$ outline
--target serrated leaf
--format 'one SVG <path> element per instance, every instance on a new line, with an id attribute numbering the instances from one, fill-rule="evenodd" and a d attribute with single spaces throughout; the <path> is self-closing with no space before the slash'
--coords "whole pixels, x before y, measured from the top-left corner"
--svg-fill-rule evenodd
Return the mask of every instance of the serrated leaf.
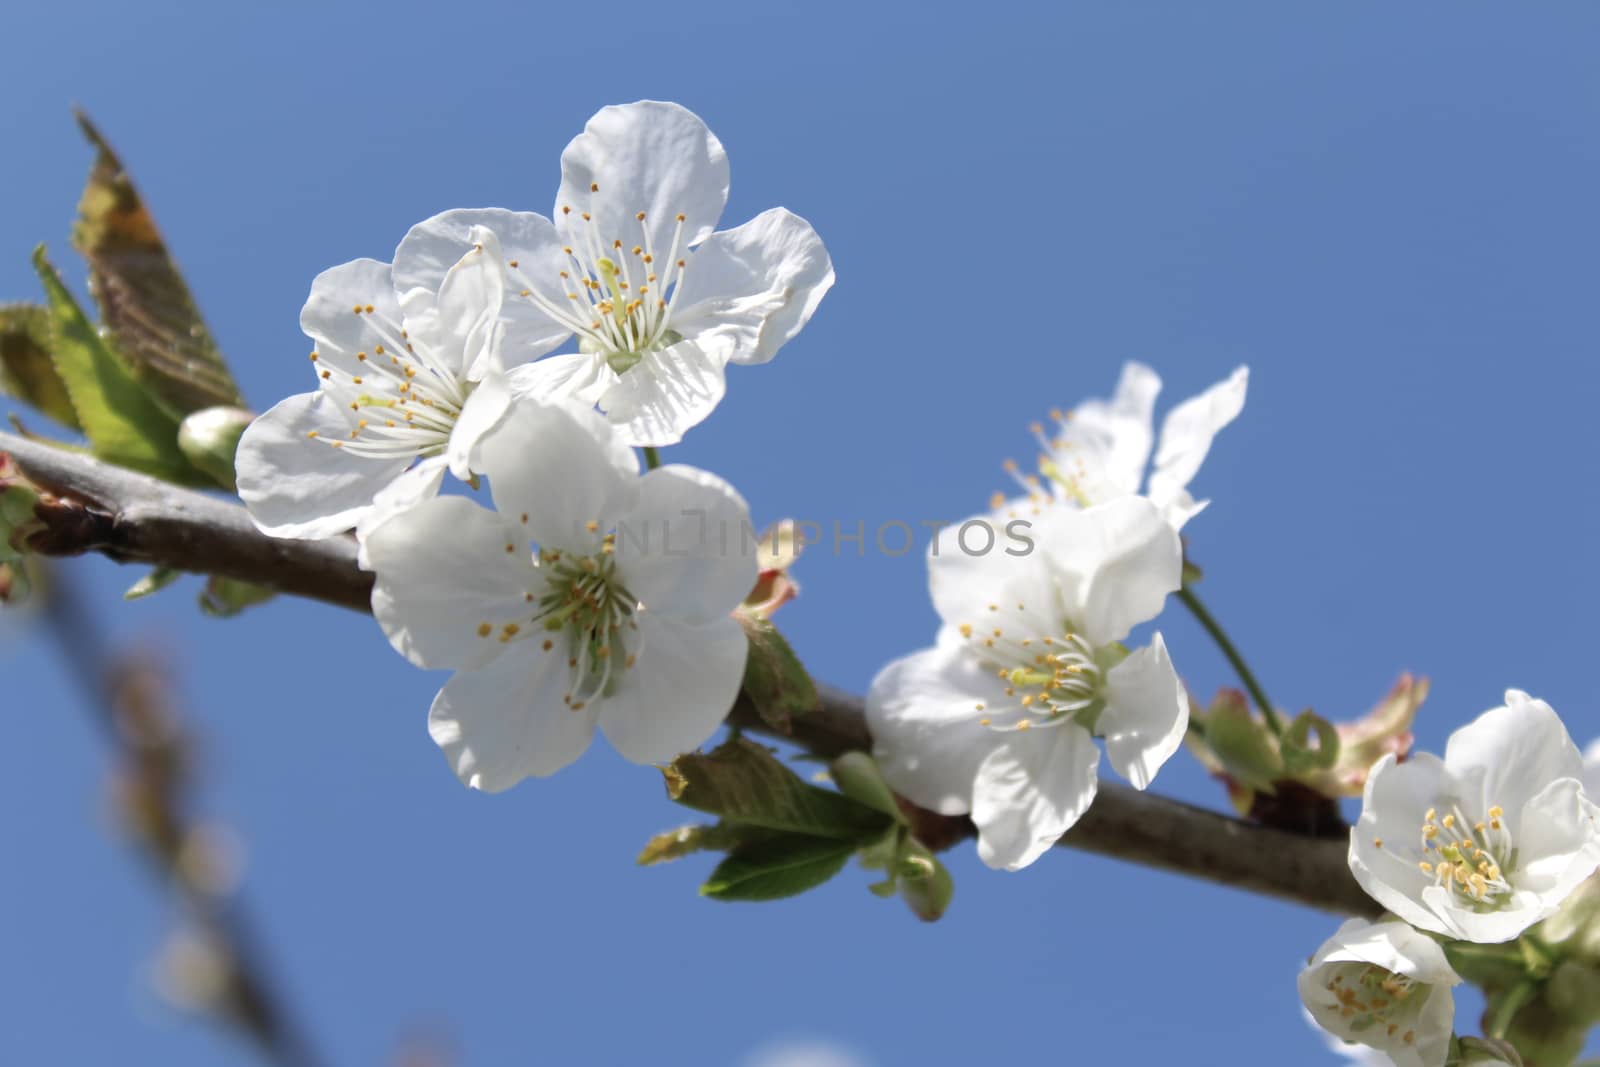
<path id="1" fill-rule="evenodd" d="M 165 588 L 181 577 L 181 571 L 173 568 L 161 566 L 155 568 L 139 580 L 123 594 L 124 600 L 137 600 L 154 594 Z"/>
<path id="2" fill-rule="evenodd" d="M 814 683 L 782 634 L 765 617 L 739 612 L 737 616 L 744 628 L 749 644 L 742 690 L 763 721 L 780 733 L 789 734 L 791 717 L 815 711 L 820 701 Z"/>
<path id="3" fill-rule="evenodd" d="M 698 824 L 684 826 L 658 834 L 651 838 L 635 861 L 640 865 L 645 866 L 672 861 L 702 851 L 727 851 L 749 839 L 751 834 L 759 834 L 763 831 L 728 823 L 720 823 L 712 825 Z"/>
<path id="4" fill-rule="evenodd" d="M 889 817 L 839 793 L 809 785 L 761 746 L 739 737 L 706 754 L 693 753 L 681 756 L 664 770 L 670 797 L 679 803 L 742 824 L 857 843 L 878 836 L 893 822 Z"/>
<path id="5" fill-rule="evenodd" d="M 89 291 L 100 307 L 102 319 L 137 377 L 168 412 L 179 417 L 204 407 L 243 405 L 235 383 L 149 213 L 114 151 L 84 114 L 77 113 L 78 123 L 97 153 L 80 204 L 71 242 L 89 263 Z"/>
<path id="6" fill-rule="evenodd" d="M 6 392 L 67 427 L 80 430 L 75 411 L 65 386 L 55 368 L 50 351 L 51 314 L 47 308 L 30 304 L 15 304 L 0 307 L 0 381 Z"/>
<path id="7" fill-rule="evenodd" d="M 723 901 L 769 901 L 797 895 L 826 882 L 842 869 L 855 850 L 852 844 L 834 839 L 816 838 L 790 834 L 758 841 L 737 848 L 717 866 L 701 889 L 702 895 Z"/>
<path id="8" fill-rule="evenodd" d="M 185 457 L 177 445 L 178 422 L 153 400 L 135 378 L 116 350 L 97 333 L 46 257 L 42 245 L 34 252 L 33 263 L 46 292 L 52 321 L 50 352 L 93 453 L 106 461 L 185 485 L 209 484 Z"/>
<path id="9" fill-rule="evenodd" d="M 273 590 L 254 584 L 214 575 L 209 578 L 199 597 L 199 606 L 202 612 L 209 616 L 223 618 L 233 617 L 250 607 L 267 601 L 276 595 Z"/>

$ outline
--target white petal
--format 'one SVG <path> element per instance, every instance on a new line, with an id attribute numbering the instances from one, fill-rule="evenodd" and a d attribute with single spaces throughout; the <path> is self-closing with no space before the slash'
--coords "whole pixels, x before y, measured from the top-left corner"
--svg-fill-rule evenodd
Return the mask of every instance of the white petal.
<path id="1" fill-rule="evenodd" d="M 1600 738 L 1596 738 L 1586 747 L 1583 753 L 1583 779 L 1586 792 L 1592 800 L 1600 801 Z"/>
<path id="2" fill-rule="evenodd" d="M 756 538 L 745 501 L 728 483 L 711 473 L 681 465 L 669 465 L 645 474 L 638 484 L 638 494 L 631 513 L 616 520 L 615 557 L 619 574 L 627 589 L 654 614 L 693 624 L 705 624 L 727 616 L 750 593 L 756 581 Z"/>
<path id="3" fill-rule="evenodd" d="M 452 427 L 445 454 L 451 473 L 464 482 L 471 479 L 480 441 L 500 423 L 510 409 L 513 399 L 512 389 L 505 374 L 493 373 L 480 382 L 468 397 Z"/>
<path id="4" fill-rule="evenodd" d="M 446 274 L 474 245 L 473 227 L 484 227 L 496 233 L 507 268 L 512 260 L 517 262 L 517 276 L 555 288 L 566 258 L 561 251 L 563 243 L 549 219 L 535 213 L 514 212 L 498 208 L 449 210 L 414 226 L 395 251 L 394 284 L 403 293 L 417 287 L 438 294 Z M 502 351 L 504 365 L 513 366 L 549 352 L 569 336 L 570 331 L 531 302 L 508 295 L 501 309 L 505 327 Z M 520 288 L 513 280 L 512 292 Z"/>
<path id="5" fill-rule="evenodd" d="M 1162 385 L 1159 376 L 1150 368 L 1132 360 L 1124 365 L 1112 401 L 1090 400 L 1073 409 L 1070 417 L 1061 423 L 1053 458 L 1061 476 L 1071 481 L 1077 502 L 1087 506 L 1138 493 L 1153 443 L 1153 408 Z"/>
<path id="6" fill-rule="evenodd" d="M 488 476 L 496 507 L 508 520 L 522 523 L 526 536 L 547 548 L 568 548 L 588 553 L 598 546 L 598 537 L 587 532 L 586 525 L 627 511 L 638 463 L 633 453 L 618 445 L 617 434 L 605 420 L 589 409 L 542 404 L 518 398 L 495 428 L 479 440 L 476 465 Z"/>
<path id="7" fill-rule="evenodd" d="M 367 535 L 388 519 L 422 501 L 438 495 L 448 465 L 444 456 L 436 456 L 419 462 L 396 478 L 375 495 L 373 503 L 355 527 L 359 544 L 358 563 L 363 569 L 372 569 L 365 545 Z"/>
<path id="8" fill-rule="evenodd" d="M 1480 806 L 1498 805 L 1513 812 L 1549 783 L 1562 778 L 1580 778 L 1583 772 L 1582 757 L 1557 714 L 1545 701 L 1533 699 L 1521 691 L 1511 690 L 1505 694 L 1506 704 L 1486 712 L 1473 722 L 1455 731 L 1448 740 L 1444 760 L 1456 780 L 1481 784 Z"/>
<path id="9" fill-rule="evenodd" d="M 562 181 L 557 196 L 554 216 L 568 243 L 577 246 L 588 240 L 581 215 L 590 212 L 605 249 L 618 239 L 630 247 L 640 243 L 647 227 L 656 257 L 669 256 L 678 215 L 684 215 L 682 247 L 692 246 L 712 234 L 726 203 L 729 184 L 729 166 L 724 148 L 699 117 L 676 103 L 642 101 L 603 109 L 590 119 L 583 132 L 568 145 L 561 157 Z M 635 216 L 642 211 L 646 217 L 642 225 Z"/>
<path id="10" fill-rule="evenodd" d="M 662 763 L 699 746 L 714 734 L 734 704 L 741 686 L 749 644 L 739 623 L 727 615 L 704 625 L 690 625 L 645 611 L 636 616 L 636 665 L 626 672 L 614 693 L 598 699 L 600 727 L 615 749 L 634 763 Z"/>
<path id="11" fill-rule="evenodd" d="M 1186 523 L 1206 509 L 1211 501 L 1197 501 L 1184 489 L 1178 491 L 1160 507 L 1166 521 L 1180 532 Z"/>
<path id="12" fill-rule="evenodd" d="M 1417 927 L 1454 936 L 1447 922 L 1423 901 L 1425 890 L 1434 884 L 1432 877 L 1420 871 L 1415 860 L 1396 853 L 1415 847 L 1427 812 L 1440 803 L 1449 783 L 1444 763 L 1430 753 L 1418 753 L 1399 764 L 1392 753 L 1384 756 L 1371 769 L 1365 786 L 1361 816 L 1351 833 L 1348 861 L 1353 874 L 1366 893 L 1394 914 Z"/>
<path id="13" fill-rule="evenodd" d="M 429 713 L 429 732 L 464 785 L 488 792 L 504 791 L 529 776 L 542 777 L 553 774 L 581 756 L 592 740 L 597 711 L 593 706 L 574 712 L 560 701 L 568 677 L 561 652 L 542 653 L 525 645 L 480 669 L 457 672 L 438 694 Z"/>
<path id="14" fill-rule="evenodd" d="M 947 816 L 970 812 L 973 786 L 980 764 L 1005 736 L 978 724 L 984 713 L 978 706 L 1003 695 L 998 681 L 967 652 L 966 643 L 952 627 L 940 633 L 938 645 L 895 661 L 883 668 L 872 683 L 866 699 L 866 717 L 874 742 L 874 755 L 886 780 L 898 792 L 920 806 Z"/>
<path id="15" fill-rule="evenodd" d="M 424 668 L 461 668 L 482 666 L 509 646 L 501 641 L 505 623 L 526 625 L 531 612 L 530 595 L 536 598 L 545 588 L 531 561 L 526 537 L 518 525 L 461 497 L 439 497 L 415 505 L 368 531 L 363 545 L 368 565 L 377 575 L 372 597 L 373 613 L 394 648 L 412 662 Z M 525 651 L 519 644 L 513 655 Z"/>
<path id="16" fill-rule="evenodd" d="M 350 427 L 337 400 L 321 391 L 289 397 L 252 422 L 240 439 L 235 460 L 238 490 L 258 528 L 275 537 L 321 539 L 353 528 L 372 506 L 376 496 L 411 464 L 411 456 L 391 459 L 361 457 L 332 446 L 330 442 L 344 438 Z"/>
<path id="17" fill-rule="evenodd" d="M 987 866 L 1015 871 L 1028 866 L 1056 842 L 1087 810 L 1096 793 L 1099 752 L 1088 732 L 1073 723 L 1059 727 L 1005 735 L 1005 741 L 988 755 L 979 768 L 974 789 L 972 818 L 979 831 L 979 856 Z"/>
<path id="18" fill-rule="evenodd" d="M 804 326 L 834 281 L 833 265 L 821 240 L 807 221 L 783 208 L 772 208 L 740 227 L 712 234 L 688 260 L 671 323 L 687 337 L 702 332 L 728 332 L 737 342 L 730 361 L 741 364 L 765 363 Z"/>
<path id="19" fill-rule="evenodd" d="M 1187 727 L 1189 711 L 1187 694 L 1171 662 L 1161 634 L 1156 633 L 1147 647 L 1138 650 L 1108 672 L 1106 679 L 1106 707 L 1097 722 L 1097 729 L 1104 738 L 1107 756 L 1116 771 L 1141 790 L 1147 788 L 1157 771 L 1182 743 Z"/>
<path id="20" fill-rule="evenodd" d="M 1585 794 L 1580 783 L 1573 779 L 1560 779 L 1550 784 L 1522 808 L 1513 831 L 1518 853 L 1518 868 L 1512 878 L 1517 887 L 1540 895 L 1547 913 L 1553 913 L 1563 900 L 1600 865 L 1600 811 Z"/>
<path id="21" fill-rule="evenodd" d="M 725 394 L 726 350 L 717 347 L 707 348 L 690 339 L 664 349 L 645 353 L 641 361 L 621 374 L 598 401 L 610 421 L 617 425 L 623 439 L 631 445 L 660 447 L 677 443 L 687 431 L 710 415 Z"/>
<path id="22" fill-rule="evenodd" d="M 1310 962 L 1313 967 L 1328 963 L 1351 962 L 1368 963 L 1393 973 L 1406 975 L 1424 983 L 1451 986 L 1460 984 L 1462 979 L 1451 967 L 1443 950 L 1437 942 L 1402 922 L 1391 920 L 1375 922 L 1354 918 L 1345 921 L 1331 938 L 1321 946 Z"/>
<path id="23" fill-rule="evenodd" d="M 929 590 L 934 604 L 945 624 L 982 626 L 997 613 L 1012 613 L 1022 603 L 1027 617 L 1007 620 L 1030 630 L 1036 636 L 1063 634 L 1067 623 L 1056 590 L 1056 574 L 1042 544 L 1056 538 L 1060 519 L 1076 509 L 1046 506 L 1040 516 L 1013 520 L 1005 509 L 971 518 L 938 531 L 928 548 Z"/>
<path id="24" fill-rule="evenodd" d="M 582 353 L 553 355 L 513 368 L 504 375 L 506 382 L 514 394 L 546 403 L 571 402 L 591 407 L 617 379 L 601 355 Z"/>
<path id="25" fill-rule="evenodd" d="M 316 344 L 318 360 L 354 376 L 363 373 L 357 353 L 370 353 L 383 340 L 375 327 L 377 322 L 389 323 L 398 329 L 402 316 L 389 265 L 370 259 L 359 259 L 327 269 L 314 278 L 308 299 L 301 312 L 300 323 L 303 330 Z"/>
<path id="26" fill-rule="evenodd" d="M 473 243 L 445 275 L 437 297 L 437 323 L 439 335 L 434 339 L 436 358 L 468 381 L 480 381 L 490 370 L 499 368 L 500 318 L 505 296 L 505 267 L 500 246 L 492 230 L 476 225 L 468 235 Z"/>
<path id="27" fill-rule="evenodd" d="M 1160 441 L 1149 483 L 1149 497 L 1162 507 L 1176 499 L 1178 492 L 1186 487 L 1198 471 L 1216 434 L 1240 413 L 1245 402 L 1248 380 L 1248 368 L 1240 365 L 1230 377 L 1170 410 L 1163 423 Z"/>
<path id="28" fill-rule="evenodd" d="M 1158 616 L 1168 595 L 1181 587 L 1182 551 L 1180 538 L 1151 502 L 1141 497 L 1125 497 L 1080 511 L 1068 511 L 1041 546 L 1058 569 L 1067 612 L 1090 641 L 1098 646 L 1124 639 L 1134 626 Z"/>

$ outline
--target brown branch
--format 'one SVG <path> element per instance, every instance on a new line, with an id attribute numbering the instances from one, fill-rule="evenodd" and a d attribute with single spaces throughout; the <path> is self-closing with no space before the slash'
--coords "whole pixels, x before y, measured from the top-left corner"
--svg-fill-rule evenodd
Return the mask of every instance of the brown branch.
<path id="1" fill-rule="evenodd" d="M 47 529 L 29 538 L 29 548 L 47 555 L 72 555 L 94 550 L 112 558 L 234 578 L 361 611 L 368 610 L 372 577 L 356 569 L 354 543 L 346 537 L 314 542 L 271 539 L 256 530 L 241 507 L 110 466 L 93 459 L 1 433 L 0 445 L 35 482 L 82 506 L 40 507 L 39 514 Z M 1112 783 L 1103 783 L 1093 807 L 1062 841 L 1062 845 L 1273 896 L 1335 913 L 1375 915 L 1382 911 L 1359 887 L 1347 868 L 1344 842 L 1300 836 L 1248 823 Z M 813 714 L 795 718 L 789 741 L 823 757 L 872 746 L 858 698 L 824 686 L 821 707 Z M 917 812 L 919 832 L 932 846 L 947 845 L 973 833 L 969 820 Z M 740 702 L 729 721 L 752 730 L 765 730 L 754 710 Z"/>

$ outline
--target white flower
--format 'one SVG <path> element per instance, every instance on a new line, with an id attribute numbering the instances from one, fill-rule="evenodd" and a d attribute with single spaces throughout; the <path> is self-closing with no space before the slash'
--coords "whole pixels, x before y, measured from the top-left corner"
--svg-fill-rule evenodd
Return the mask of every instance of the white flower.
<path id="1" fill-rule="evenodd" d="M 1112 765 L 1142 790 L 1178 746 L 1187 724 L 1187 699 L 1160 636 L 1125 658 L 1120 643 L 1135 625 L 1155 617 L 1180 583 L 1181 550 L 1177 533 L 1146 499 L 1131 497 L 1089 509 L 1053 507 L 1013 540 L 999 537 L 989 553 L 969 555 L 960 536 L 935 542 L 929 558 L 931 592 L 944 623 L 936 646 L 889 664 L 874 681 L 867 699 L 868 719 L 883 773 L 894 788 L 915 803 L 943 814 L 970 813 L 979 831 L 979 854 L 989 866 L 1017 870 L 1034 861 L 1082 815 L 1095 795 L 1100 755 L 1091 738 L 1103 736 Z"/>
<path id="2" fill-rule="evenodd" d="M 1169 411 L 1162 425 L 1160 440 L 1146 484 L 1145 473 L 1154 441 L 1153 409 L 1162 381 L 1150 367 L 1131 361 L 1125 364 L 1112 401 L 1091 400 L 1066 413 L 1051 412 L 1058 429 L 1054 437 L 1046 435 L 1042 424 L 1032 427 L 1042 449 L 1040 471 L 1048 482 L 1050 496 L 1085 507 L 1140 493 L 1141 486 L 1174 527 L 1180 528 L 1210 502 L 1193 500 L 1186 488 L 1200 468 L 1215 435 L 1243 410 L 1248 382 L 1248 367 L 1240 366 L 1229 377 Z M 1018 475 L 1014 462 L 1006 465 L 1036 504 L 1044 494 L 1038 478 Z"/>
<path id="3" fill-rule="evenodd" d="M 1401 763 L 1388 754 L 1372 767 L 1364 792 L 1362 814 L 1350 837 L 1349 863 L 1358 882 L 1380 904 L 1412 925 L 1457 939 L 1485 943 L 1507 942 L 1555 912 L 1567 895 L 1600 865 L 1600 810 L 1583 794 L 1581 756 L 1550 705 L 1509 689 L 1504 706 L 1493 709 L 1451 735 L 1443 760 L 1423 752 Z"/>
<path id="4" fill-rule="evenodd" d="M 499 384 L 479 391 L 479 383 L 499 368 L 499 318 L 504 286 L 501 255 L 493 233 L 478 226 L 470 231 L 450 263 L 429 288 L 397 288 L 391 265 L 363 258 L 320 273 L 301 315 L 301 327 L 316 345 L 310 357 L 318 378 L 316 391 L 289 397 L 255 420 L 240 439 L 236 457 L 238 490 L 258 527 L 274 536 L 312 539 L 332 536 L 437 493 L 447 467 L 464 480 L 470 476 L 467 459 L 475 437 L 503 411 L 505 391 Z"/>
<path id="5" fill-rule="evenodd" d="M 549 357 L 517 374 L 516 388 L 538 398 L 568 396 L 599 404 L 630 445 L 672 445 L 713 410 L 725 391 L 725 365 L 765 363 L 804 326 L 835 278 L 828 253 L 808 222 L 781 208 L 771 209 L 732 230 L 713 232 L 727 200 L 730 168 L 722 145 L 698 116 L 676 104 L 646 101 L 601 109 L 563 152 L 553 221 L 535 213 L 482 209 L 447 212 L 416 228 L 397 256 L 396 273 L 402 286 L 435 287 L 472 226 L 484 225 L 499 233 L 511 285 L 506 302 L 507 348 L 520 362 L 549 352 L 575 334 L 580 352 Z"/>
<path id="6" fill-rule="evenodd" d="M 597 724 L 620 754 L 634 762 L 662 762 L 703 742 L 717 729 L 740 689 L 747 648 L 743 630 L 730 614 L 755 582 L 753 543 L 746 550 L 747 505 L 730 486 L 710 473 L 672 464 L 639 477 L 636 457 L 593 409 L 567 409 L 520 400 L 477 445 L 472 466 L 487 475 L 496 511 L 459 496 L 437 497 L 387 519 L 366 534 L 366 552 L 376 576 L 372 610 L 394 647 L 419 667 L 456 669 L 431 706 L 429 729 L 459 777 L 470 787 L 498 792 L 529 776 L 550 775 L 583 754 Z"/>
<path id="7" fill-rule="evenodd" d="M 1586 794 L 1592 799 L 1600 797 L 1600 738 L 1595 738 L 1583 752 L 1583 779 Z"/>
<path id="8" fill-rule="evenodd" d="M 1322 946 L 1297 978 L 1301 1000 L 1315 1022 L 1337 1038 L 1379 1050 L 1398 1067 L 1440 1067 L 1446 1062 L 1453 1030 L 1454 1010 L 1452 987 L 1462 981 L 1450 966 L 1439 945 L 1401 921 L 1372 922 L 1351 918 Z"/>

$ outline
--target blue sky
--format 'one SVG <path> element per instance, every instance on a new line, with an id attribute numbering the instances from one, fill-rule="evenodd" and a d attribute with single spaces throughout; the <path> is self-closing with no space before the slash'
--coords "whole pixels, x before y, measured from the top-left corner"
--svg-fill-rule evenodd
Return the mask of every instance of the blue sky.
<path id="1" fill-rule="evenodd" d="M 1000 461 L 1031 456 L 1028 422 L 1111 388 L 1124 358 L 1147 360 L 1166 378 L 1168 404 L 1250 363 L 1251 399 L 1194 486 L 1215 504 L 1187 528 L 1208 596 L 1280 702 L 1337 717 L 1363 711 L 1406 668 L 1434 678 L 1418 733 L 1429 748 L 1514 685 L 1550 699 L 1580 742 L 1600 733 L 1600 684 L 1591 665 L 1600 511 L 1592 485 L 1600 231 L 1600 10 L 1588 5 L 1016 4 L 697 3 L 674 5 L 118 5 L 96 1 L 11 11 L 0 83 L 6 195 L 0 211 L 0 301 L 34 296 L 26 254 L 41 239 L 67 262 L 66 230 L 89 158 L 67 110 L 84 104 L 131 166 L 255 407 L 312 386 L 296 316 L 315 272 L 352 257 L 386 257 L 411 223 L 451 206 L 550 209 L 560 149 L 598 106 L 645 97 L 677 99 L 706 118 L 732 157 L 731 224 L 779 203 L 809 218 L 828 243 L 840 278 L 809 328 L 769 366 L 732 369 L 728 400 L 671 457 L 717 470 L 745 493 L 760 523 L 786 515 L 845 525 L 960 518 L 1005 484 Z M 933 927 L 870 895 L 855 869 L 805 898 L 764 906 L 714 904 L 695 895 L 706 860 L 642 871 L 632 858 L 648 835 L 683 821 L 652 772 L 599 747 L 565 774 L 490 798 L 461 788 L 425 733 L 425 712 L 438 682 L 395 656 L 370 618 L 282 601 L 226 623 L 197 617 L 189 586 L 132 606 L 116 597 L 138 574 L 94 559 L 75 568 L 118 632 L 173 659 L 206 755 L 206 806 L 246 842 L 246 886 L 284 984 L 333 1063 L 380 1063 L 408 1033 L 443 1034 L 465 1064 L 738 1062 L 773 1043 L 830 1041 L 872 1066 L 1025 1060 L 1277 1064 L 1321 1055 L 1297 1013 L 1296 967 L 1338 924 L 1331 916 L 1064 851 L 1015 876 L 986 871 L 967 846 L 948 857 L 958 888 L 950 915 Z M 228 1038 L 167 1008 L 147 980 L 173 911 L 106 827 L 105 757 L 49 647 L 22 622 L 5 625 L 7 774 L 0 776 L 0 993 L 9 1021 L 0 1058 L 17 1062 L 248 1062 Z M 799 565 L 805 595 L 778 618 L 816 675 L 860 692 L 882 662 L 927 643 L 935 625 L 919 557 L 835 555 L 827 543 Z M 1160 622 L 1177 666 L 1200 695 L 1230 681 L 1220 658 L 1176 607 Z M 1181 757 L 1155 783 L 1160 792 L 1220 806 L 1221 793 Z"/>

